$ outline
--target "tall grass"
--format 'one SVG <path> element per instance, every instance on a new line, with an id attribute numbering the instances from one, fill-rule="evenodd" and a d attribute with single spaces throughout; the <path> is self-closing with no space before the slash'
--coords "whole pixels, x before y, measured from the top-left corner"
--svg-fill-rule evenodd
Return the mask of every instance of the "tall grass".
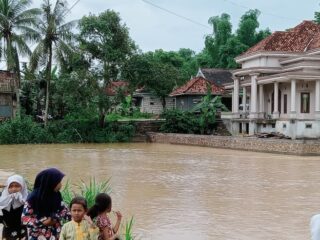
<path id="1" fill-rule="evenodd" d="M 87 184 L 83 181 L 80 182 L 82 183 L 78 186 L 80 191 L 80 195 L 84 197 L 87 201 L 88 206 L 89 208 L 93 206 L 95 202 L 95 198 L 98 193 L 111 193 L 110 177 L 108 180 L 101 182 L 96 182 L 95 178 L 91 178 L 89 182 L 89 184 Z"/>
<path id="2" fill-rule="evenodd" d="M 95 178 L 93 177 L 94 178 L 90 178 L 89 182 L 87 183 L 81 179 L 81 183 L 79 185 L 75 185 L 76 189 L 72 189 L 68 180 L 61 192 L 64 202 L 68 204 L 69 205 L 72 199 L 76 196 L 81 196 L 85 198 L 87 202 L 88 206 L 88 208 L 91 208 L 94 204 L 96 195 L 99 193 L 111 193 L 110 177 L 107 181 L 97 182 Z"/>
<path id="3" fill-rule="evenodd" d="M 134 219 L 132 216 L 130 220 L 126 222 L 125 229 L 125 240 L 132 240 L 134 239 L 132 230 L 133 224 L 133 219 Z"/>

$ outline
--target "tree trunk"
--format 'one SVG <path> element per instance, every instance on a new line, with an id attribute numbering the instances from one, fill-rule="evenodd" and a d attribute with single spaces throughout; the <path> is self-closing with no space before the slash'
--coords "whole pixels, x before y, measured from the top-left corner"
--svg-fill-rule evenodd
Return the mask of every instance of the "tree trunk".
<path id="1" fill-rule="evenodd" d="M 163 105 L 163 111 L 166 110 L 166 101 L 165 97 L 161 97 L 162 107 Z"/>
<path id="2" fill-rule="evenodd" d="M 12 46 L 11 37 L 12 36 L 8 35 L 5 37 L 7 50 L 6 56 L 7 54 L 7 70 L 11 73 L 12 73 L 16 74 L 17 78 L 18 79 L 14 79 L 14 90 L 16 97 L 16 117 L 20 117 L 20 81 L 21 77 L 20 72 L 19 58 L 17 53 L 17 49 L 16 49 Z"/>
<path id="3" fill-rule="evenodd" d="M 20 95 L 20 90 L 21 78 L 20 69 L 19 58 L 16 48 L 15 51 L 15 71 L 17 75 L 17 81 L 15 89 L 16 89 L 16 99 L 17 97 L 16 104 L 16 117 L 20 118 L 21 114 L 21 110 Z"/>
<path id="4" fill-rule="evenodd" d="M 105 126 L 105 114 L 103 110 L 100 110 L 99 115 L 99 126 L 102 128 L 106 127 Z"/>
<path id="5" fill-rule="evenodd" d="M 47 69 L 46 75 L 47 73 L 46 90 L 46 97 L 45 108 L 44 121 L 44 125 L 47 126 L 48 122 L 48 116 L 49 106 L 50 88 L 51 76 L 52 58 L 52 45 L 50 45 L 49 48 L 49 57 L 46 71 Z"/>

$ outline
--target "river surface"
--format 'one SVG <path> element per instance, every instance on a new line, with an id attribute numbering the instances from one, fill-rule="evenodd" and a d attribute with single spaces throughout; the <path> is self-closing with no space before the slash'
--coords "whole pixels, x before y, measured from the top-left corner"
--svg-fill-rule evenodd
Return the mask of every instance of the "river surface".
<path id="1" fill-rule="evenodd" d="M 94 175 L 99 181 L 111 177 L 113 205 L 113 210 L 121 210 L 126 220 L 134 216 L 134 232 L 138 240 L 150 240 L 259 240 L 271 239 L 278 240 L 294 239 L 299 240 L 310 239 L 309 228 L 309 220 L 312 215 L 320 212 L 320 157 L 305 157 L 226 150 L 191 146 L 136 143 L 138 144 L 102 144 L 66 145 L 20 145 L 0 146 L 0 170 L 7 172 L 15 172 L 27 177 L 29 181 L 33 181 L 36 173 L 47 167 L 56 167 L 62 170 L 71 183 L 77 183 L 82 179 L 86 181 Z"/>

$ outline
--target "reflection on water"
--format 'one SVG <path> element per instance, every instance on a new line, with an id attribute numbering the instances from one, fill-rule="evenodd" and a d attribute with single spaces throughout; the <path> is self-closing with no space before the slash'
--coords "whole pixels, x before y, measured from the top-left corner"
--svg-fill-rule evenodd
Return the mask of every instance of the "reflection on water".
<path id="1" fill-rule="evenodd" d="M 0 146 L 0 169 L 7 171 L 14 171 L 25 176 L 32 182 L 35 174 L 44 168 L 51 166 L 60 168 L 74 184 L 81 179 L 88 180 L 92 175 L 101 180 L 111 177 L 113 193 L 114 209 L 120 209 L 127 218 L 133 215 L 135 219 L 134 229 L 139 239 L 166 240 L 180 239 L 217 240 L 296 239 L 309 239 L 309 220 L 311 215 L 320 212 L 320 157 L 301 157 L 236 151 L 189 146 L 141 143 L 143 144 L 61 145 L 30 145 Z"/>

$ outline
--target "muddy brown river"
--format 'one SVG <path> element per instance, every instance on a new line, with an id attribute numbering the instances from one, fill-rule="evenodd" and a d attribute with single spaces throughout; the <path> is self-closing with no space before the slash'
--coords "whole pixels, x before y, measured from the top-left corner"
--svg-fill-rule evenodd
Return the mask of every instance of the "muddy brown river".
<path id="1" fill-rule="evenodd" d="M 316 213 L 320 213 L 320 157 L 306 157 L 237 151 L 190 146 L 140 143 L 142 144 L 102 144 L 66 145 L 20 145 L 0 146 L 0 171 L 19 173 L 33 181 L 36 173 L 47 167 L 56 167 L 62 170 L 72 183 L 77 183 L 82 179 L 86 181 L 94 175 L 99 181 L 111 177 L 113 207 L 122 211 L 125 220 L 134 215 L 134 231 L 136 239 L 147 240 L 261 240 L 269 239 L 280 240 L 299 240 L 310 239 L 309 226 L 310 217 Z"/>

